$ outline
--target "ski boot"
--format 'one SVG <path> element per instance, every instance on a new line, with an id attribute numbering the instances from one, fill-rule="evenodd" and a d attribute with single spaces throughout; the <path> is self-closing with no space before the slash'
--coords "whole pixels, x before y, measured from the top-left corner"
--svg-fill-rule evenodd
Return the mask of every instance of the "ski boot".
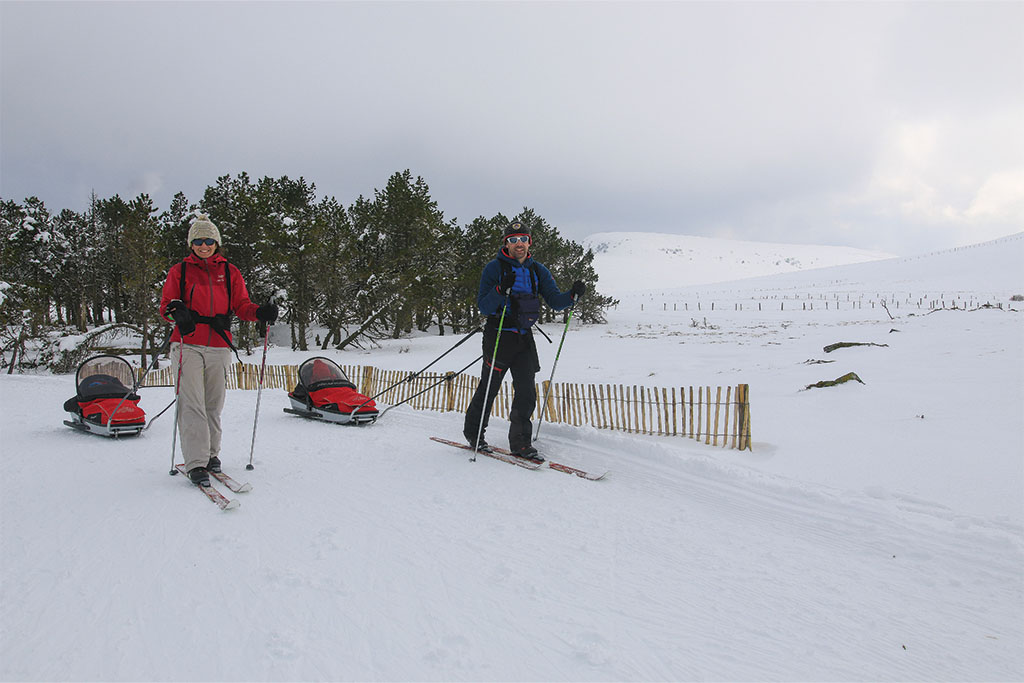
<path id="1" fill-rule="evenodd" d="M 482 434 L 480 437 L 478 442 L 474 434 L 473 436 L 466 436 L 466 439 L 469 446 L 479 452 L 484 453 L 493 453 L 493 449 L 486 441 Z"/>
<path id="2" fill-rule="evenodd" d="M 194 485 L 207 487 L 211 486 L 209 474 L 206 468 L 200 467 L 196 467 L 188 471 L 188 477 Z"/>
<path id="3" fill-rule="evenodd" d="M 532 445 L 528 444 L 512 450 L 512 452 L 516 456 L 524 459 L 542 463 L 545 462 L 545 458 Z"/>

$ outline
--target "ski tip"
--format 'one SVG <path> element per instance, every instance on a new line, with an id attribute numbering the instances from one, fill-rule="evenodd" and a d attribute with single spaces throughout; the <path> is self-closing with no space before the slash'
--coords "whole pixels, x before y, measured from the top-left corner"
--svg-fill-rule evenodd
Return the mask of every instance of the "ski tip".
<path id="1" fill-rule="evenodd" d="M 226 511 L 227 510 L 237 509 L 240 505 L 239 501 L 235 499 L 231 499 L 221 508 Z"/>
<path id="2" fill-rule="evenodd" d="M 598 473 L 592 473 L 576 468 L 559 463 L 549 461 L 547 466 L 551 469 L 569 474 L 572 474 L 585 479 L 593 481 L 597 481 L 602 479 L 608 474 L 608 470 Z"/>

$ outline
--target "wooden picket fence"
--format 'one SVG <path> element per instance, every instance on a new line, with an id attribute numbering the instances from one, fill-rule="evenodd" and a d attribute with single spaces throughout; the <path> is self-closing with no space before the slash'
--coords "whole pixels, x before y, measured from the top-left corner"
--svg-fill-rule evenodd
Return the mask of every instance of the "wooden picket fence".
<path id="1" fill-rule="evenodd" d="M 698 386 L 663 388 L 632 385 L 554 383 L 548 399 L 545 420 L 578 426 L 589 425 L 597 428 L 655 435 L 684 436 L 710 445 L 752 451 L 750 424 L 749 384 L 723 387 Z M 538 396 L 542 396 L 548 384 L 546 380 Z"/>
<path id="2" fill-rule="evenodd" d="M 712 446 L 752 451 L 748 384 L 724 387 L 698 386 L 664 388 L 617 384 L 543 383 L 537 385 L 538 405 L 532 419 L 540 419 L 540 410 L 545 409 L 543 421 L 645 434 L 688 437 Z M 344 371 L 367 397 L 384 392 L 377 400 L 386 405 L 406 401 L 413 409 L 465 412 L 479 381 L 478 376 L 462 373 L 422 374 L 409 379 L 414 373 L 396 370 L 383 370 L 370 366 L 341 366 Z M 292 390 L 298 381 L 298 365 L 266 366 L 264 388 Z M 236 364 L 227 371 L 228 389 L 258 389 L 260 366 L 252 364 Z M 497 417 L 508 416 L 512 398 L 511 382 L 503 382 L 491 413 Z M 150 371 L 145 386 L 173 386 L 171 368 Z M 546 405 L 540 405 L 547 395 Z"/>

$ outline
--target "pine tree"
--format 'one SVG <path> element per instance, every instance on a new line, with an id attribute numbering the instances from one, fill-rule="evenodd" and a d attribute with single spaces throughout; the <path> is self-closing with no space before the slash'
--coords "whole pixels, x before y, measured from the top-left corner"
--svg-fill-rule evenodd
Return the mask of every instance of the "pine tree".
<path id="1" fill-rule="evenodd" d="M 284 176 L 276 180 L 265 178 L 257 185 L 258 204 L 266 218 L 265 253 L 272 266 L 269 282 L 286 292 L 287 321 L 291 327 L 293 349 L 308 351 L 307 332 L 318 304 L 318 291 L 311 274 L 314 256 L 322 226 L 316 212 L 315 186 L 306 182 L 304 178 L 292 180 Z M 265 281 L 254 290 L 258 294 L 260 286 L 265 287 L 269 283 Z M 269 292 L 258 299 L 269 298 Z"/>
<path id="2" fill-rule="evenodd" d="M 360 196 L 347 211 L 354 239 L 346 254 L 345 266 L 351 274 L 358 317 L 364 322 L 376 313 L 380 314 L 379 323 L 366 330 L 369 337 L 380 334 L 385 324 L 393 339 L 408 333 L 415 327 L 425 329 L 435 318 L 440 323 L 439 302 L 443 297 L 447 273 L 436 260 L 438 244 L 458 233 L 454 224 L 446 224 L 442 213 L 429 195 L 429 188 L 422 177 L 413 179 L 410 170 L 392 174 L 384 190 L 376 190 L 372 201 Z"/>
<path id="3" fill-rule="evenodd" d="M 392 337 L 397 338 L 402 334 L 411 332 L 415 319 L 434 306 L 440 290 L 433 259 L 436 242 L 445 236 L 444 218 L 435 201 L 430 198 L 428 186 L 422 177 L 413 178 L 409 169 L 391 176 L 384 190 L 377 192 L 374 204 L 374 217 L 383 236 L 383 254 L 386 265 L 381 282 L 385 295 L 400 296 L 392 311 Z"/>
<path id="4" fill-rule="evenodd" d="M 187 235 L 190 225 L 190 218 L 195 215 L 196 205 L 190 203 L 183 193 L 179 192 L 172 198 L 169 208 L 160 214 L 157 220 L 158 229 L 157 244 L 157 253 L 165 271 L 188 255 Z"/>
<path id="5" fill-rule="evenodd" d="M 18 343 L 22 338 L 23 325 L 26 321 L 24 314 L 32 297 L 32 289 L 28 283 L 29 274 L 25 256 L 25 248 L 28 241 L 24 228 L 25 210 L 21 205 L 13 201 L 1 201 L 0 206 L 0 326 L 3 332 L 3 350 L 13 348 L 11 363 L 18 352 Z"/>
<path id="6" fill-rule="evenodd" d="M 463 232 L 460 250 L 461 258 L 451 273 L 457 294 L 452 304 L 458 307 L 458 312 L 463 328 L 467 330 L 480 323 L 480 315 L 477 305 L 477 299 L 481 273 L 486 264 L 495 258 L 501 248 L 501 240 L 503 232 L 509 221 L 503 215 L 499 214 L 489 219 L 480 216 L 467 226 Z"/>
<path id="7" fill-rule="evenodd" d="M 100 201 L 93 191 L 90 196 L 89 207 L 83 215 L 83 228 L 88 237 L 85 243 L 87 251 L 82 255 L 84 268 L 83 277 L 86 284 L 83 293 L 87 303 L 87 323 L 99 325 L 104 323 L 105 302 L 109 267 L 105 262 L 108 246 L 103 233 L 103 223 L 100 216 Z"/>
<path id="8" fill-rule="evenodd" d="M 364 333 L 371 339 L 382 334 L 386 323 L 372 317 L 388 305 L 394 296 L 380 284 L 384 279 L 378 276 L 385 268 L 384 236 L 376 217 L 374 203 L 360 195 L 347 210 L 348 221 L 353 237 L 343 255 L 342 264 L 349 274 L 354 292 L 353 301 L 355 314 L 350 321 L 357 325 L 369 324 Z M 349 343 L 358 343 L 355 339 Z"/>
<path id="9" fill-rule="evenodd" d="M 127 259 L 122 245 L 126 226 L 129 220 L 130 207 L 116 194 L 109 199 L 100 199 L 96 204 L 96 210 L 101 248 L 102 277 L 104 281 L 102 304 L 104 309 L 113 311 L 113 320 L 119 323 L 125 322 L 125 287 Z"/>
<path id="10" fill-rule="evenodd" d="M 342 340 L 342 332 L 347 323 L 355 321 L 359 316 L 354 299 L 357 291 L 346 255 L 355 238 L 346 210 L 331 196 L 321 201 L 317 208 L 318 221 L 322 224 L 317 246 L 312 252 L 310 266 L 311 274 L 320 291 L 319 303 L 315 313 L 317 320 L 327 328 L 321 343 L 322 350 L 333 344 L 338 345 Z"/>
<path id="11" fill-rule="evenodd" d="M 80 332 L 87 332 L 89 295 L 88 291 L 88 275 L 91 270 L 90 258 L 93 246 L 90 242 L 87 222 L 83 216 L 68 209 L 64 209 L 53 219 L 53 229 L 57 236 L 56 241 L 60 246 L 60 253 L 56 264 L 55 283 L 58 311 L 63 310 L 68 324 L 72 325 Z"/>
<path id="12" fill-rule="evenodd" d="M 5 272 L 18 287 L 10 294 L 28 315 L 26 322 L 30 325 L 30 335 L 35 336 L 40 334 L 50 323 L 50 306 L 57 260 L 51 227 L 51 217 L 43 202 L 35 197 L 28 197 L 23 205 L 11 204 L 5 206 L 5 223 L 9 222 L 5 254 L 11 270 Z"/>
<path id="13" fill-rule="evenodd" d="M 155 215 L 157 211 L 148 195 L 141 194 L 127 205 L 119 255 L 121 262 L 120 269 L 124 274 L 124 321 L 141 327 L 143 333 L 142 356 L 144 361 L 147 346 L 153 346 L 155 339 L 154 330 L 164 328 L 164 323 L 159 314 L 159 303 L 165 276 L 165 266 L 159 254 L 159 223 Z"/>

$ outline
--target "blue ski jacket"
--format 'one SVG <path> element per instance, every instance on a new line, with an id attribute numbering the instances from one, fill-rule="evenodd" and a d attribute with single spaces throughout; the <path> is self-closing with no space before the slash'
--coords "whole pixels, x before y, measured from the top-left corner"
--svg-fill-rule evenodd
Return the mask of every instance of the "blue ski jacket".
<path id="1" fill-rule="evenodd" d="M 516 280 L 512 292 L 525 294 L 533 292 L 530 269 L 535 266 L 537 279 L 537 292 L 553 310 L 563 310 L 572 305 L 573 300 L 569 291 L 561 292 L 548 268 L 528 255 L 522 264 L 508 254 L 504 247 L 495 258 L 486 265 L 482 272 L 477 301 L 479 311 L 486 316 L 499 316 L 506 299 L 498 290 L 503 271 L 501 262 L 508 263 L 516 275 Z"/>

